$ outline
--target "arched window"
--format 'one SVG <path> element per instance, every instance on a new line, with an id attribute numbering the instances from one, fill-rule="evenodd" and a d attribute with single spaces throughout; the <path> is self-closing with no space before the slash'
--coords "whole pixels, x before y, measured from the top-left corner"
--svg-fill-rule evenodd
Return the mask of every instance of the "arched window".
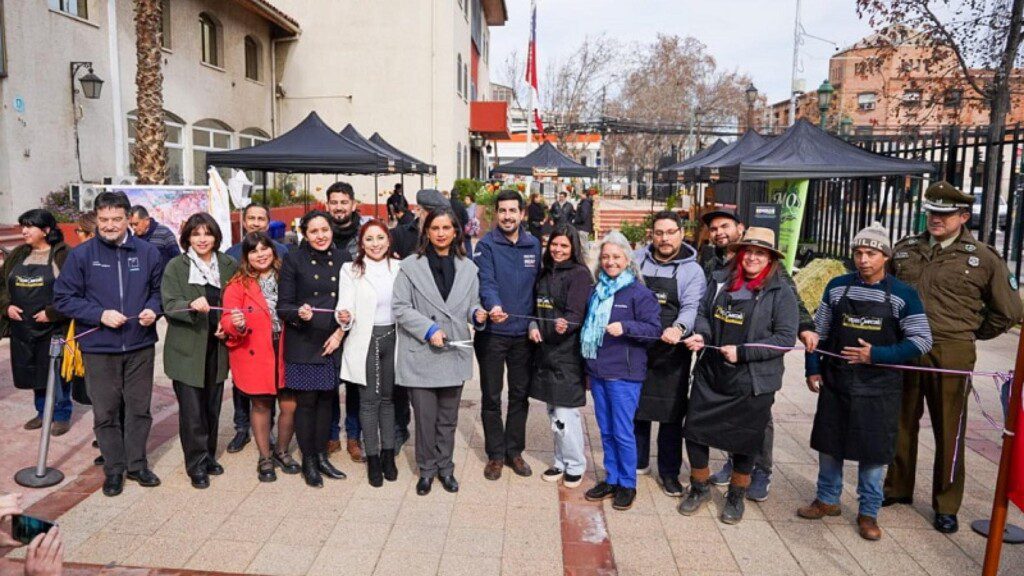
<path id="1" fill-rule="evenodd" d="M 163 115 L 166 128 L 166 136 L 165 145 L 167 168 L 167 185 L 179 185 L 184 183 L 184 134 L 185 120 L 165 110 Z M 135 164 L 134 151 L 137 128 L 137 111 L 133 110 L 127 114 L 129 167 L 131 173 L 137 175 Z"/>
<path id="2" fill-rule="evenodd" d="M 206 153 L 213 151 L 222 151 L 231 149 L 233 129 L 224 122 L 213 119 L 204 119 L 193 124 L 192 130 L 193 184 L 205 184 L 208 180 L 206 172 Z M 221 176 L 226 180 L 230 178 L 231 172 L 229 168 L 220 168 Z"/>
<path id="3" fill-rule="evenodd" d="M 214 18 L 206 13 L 201 13 L 199 17 L 202 54 L 202 62 L 214 66 L 221 66 L 220 49 L 220 26 Z"/>
<path id="4" fill-rule="evenodd" d="M 252 36 L 246 36 L 244 40 L 245 72 L 245 77 L 258 82 L 261 78 L 261 47 L 259 42 Z"/>

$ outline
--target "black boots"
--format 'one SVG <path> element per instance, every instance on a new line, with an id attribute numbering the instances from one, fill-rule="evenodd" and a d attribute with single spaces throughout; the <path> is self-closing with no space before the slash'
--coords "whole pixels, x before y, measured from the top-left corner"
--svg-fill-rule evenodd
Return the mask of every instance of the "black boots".
<path id="1" fill-rule="evenodd" d="M 302 458 L 301 470 L 303 478 L 308 486 L 320 488 L 323 487 L 323 480 L 319 469 L 317 456 L 304 454 Z"/>
<path id="2" fill-rule="evenodd" d="M 333 479 L 344 479 L 347 477 L 345 473 L 333 466 L 328 457 L 328 453 L 324 452 L 319 454 L 317 457 L 318 468 L 321 473 L 326 476 Z"/>
<path id="3" fill-rule="evenodd" d="M 380 457 L 384 479 L 390 482 L 396 481 L 398 477 L 398 470 L 395 461 L 395 450 L 386 449 L 381 451 Z"/>
<path id="4" fill-rule="evenodd" d="M 720 520 L 726 524 L 736 524 L 741 521 L 745 510 L 744 498 L 748 487 L 730 484 L 720 516 Z"/>
<path id="5" fill-rule="evenodd" d="M 706 501 L 711 499 L 710 483 L 707 479 L 703 480 L 698 480 L 691 476 L 691 482 L 689 490 L 677 508 L 679 513 L 686 516 L 691 516 L 697 513 Z"/>
<path id="6" fill-rule="evenodd" d="M 369 484 L 374 487 L 381 487 L 384 481 L 382 465 L 382 459 L 380 455 L 367 455 L 366 458 L 368 477 Z"/>

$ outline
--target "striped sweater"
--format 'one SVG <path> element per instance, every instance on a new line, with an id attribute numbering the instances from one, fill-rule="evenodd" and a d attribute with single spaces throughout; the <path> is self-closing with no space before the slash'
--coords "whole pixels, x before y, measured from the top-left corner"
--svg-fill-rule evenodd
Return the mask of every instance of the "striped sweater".
<path id="1" fill-rule="evenodd" d="M 897 343 L 886 346 L 873 346 L 871 352 L 871 362 L 878 364 L 899 364 L 918 357 L 928 352 L 932 346 L 932 335 L 921 299 L 914 288 L 890 275 L 880 282 L 872 285 L 865 284 L 856 272 L 833 278 L 827 286 L 815 315 L 816 332 L 821 336 L 819 347 L 826 348 L 833 321 L 833 311 L 849 285 L 847 296 L 851 301 L 866 302 L 884 302 L 886 297 L 885 284 L 889 284 L 891 292 L 890 297 L 893 316 L 897 319 L 903 338 Z M 820 357 L 816 354 L 806 354 L 805 369 L 807 376 L 820 374 Z"/>

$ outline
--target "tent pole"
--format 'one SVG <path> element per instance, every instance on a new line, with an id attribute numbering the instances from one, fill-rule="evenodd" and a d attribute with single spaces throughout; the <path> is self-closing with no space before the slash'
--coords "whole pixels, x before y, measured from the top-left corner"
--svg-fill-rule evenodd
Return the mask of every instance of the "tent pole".
<path id="1" fill-rule="evenodd" d="M 374 218 L 377 219 L 378 209 L 378 205 L 379 201 L 378 196 L 378 176 L 376 173 L 374 176 Z"/>
<path id="2" fill-rule="evenodd" d="M 261 173 L 263 173 L 264 190 L 263 191 L 263 203 L 267 208 L 269 212 L 269 207 L 267 199 L 269 184 L 267 180 L 267 173 L 266 169 Z"/>
<path id="3" fill-rule="evenodd" d="M 420 175 L 420 189 L 424 189 L 424 175 L 422 172 Z"/>

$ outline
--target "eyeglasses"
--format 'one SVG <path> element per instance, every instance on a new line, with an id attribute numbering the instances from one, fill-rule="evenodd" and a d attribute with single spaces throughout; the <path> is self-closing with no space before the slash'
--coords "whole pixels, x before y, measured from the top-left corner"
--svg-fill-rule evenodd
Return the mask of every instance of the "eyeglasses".
<path id="1" fill-rule="evenodd" d="M 677 228 L 673 230 L 657 230 L 653 231 L 653 236 L 659 238 L 668 236 L 672 236 L 680 232 L 680 228 Z"/>

